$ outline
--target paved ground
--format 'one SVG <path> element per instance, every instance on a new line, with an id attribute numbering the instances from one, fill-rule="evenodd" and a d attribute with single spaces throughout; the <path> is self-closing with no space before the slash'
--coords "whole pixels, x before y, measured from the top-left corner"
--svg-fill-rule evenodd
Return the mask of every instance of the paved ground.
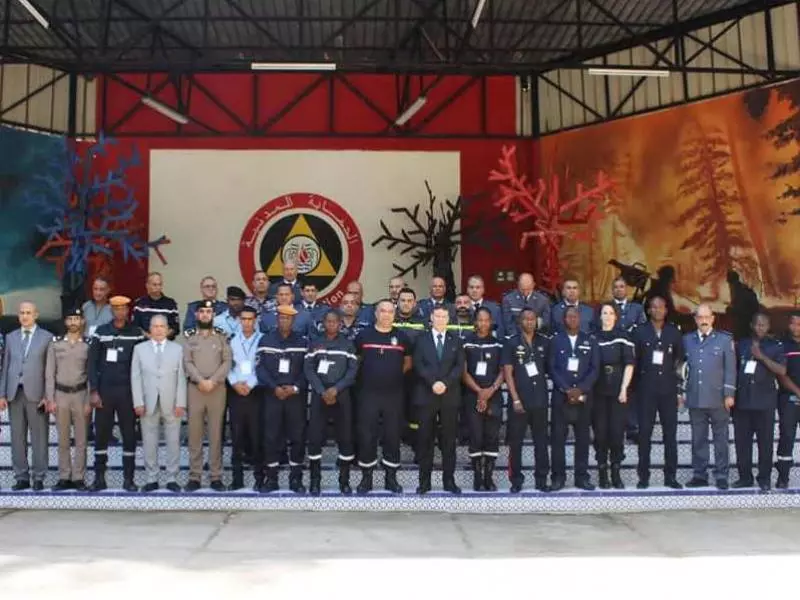
<path id="1" fill-rule="evenodd" d="M 269 593 L 268 598 L 435 598 L 531 598 L 550 591 L 594 597 L 629 596 L 645 589 L 660 596 L 735 591 L 739 598 L 750 592 L 777 593 L 788 590 L 780 573 L 796 573 L 800 551 L 800 511 L 683 512 L 622 515 L 522 516 L 407 514 L 187 513 L 120 513 L 0 511 L 0 598 L 131 598 L 175 591 L 183 598 L 234 598 L 249 593 Z M 625 577 L 614 576 L 623 569 Z"/>

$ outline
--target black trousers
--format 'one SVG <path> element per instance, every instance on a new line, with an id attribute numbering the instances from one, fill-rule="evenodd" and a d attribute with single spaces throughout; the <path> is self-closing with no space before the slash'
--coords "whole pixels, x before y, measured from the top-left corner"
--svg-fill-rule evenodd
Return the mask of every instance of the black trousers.
<path id="1" fill-rule="evenodd" d="M 596 460 L 599 467 L 607 466 L 609 462 L 613 465 L 620 465 L 624 459 L 624 442 L 627 408 L 626 404 L 619 402 L 618 395 L 601 394 L 595 393 L 592 398 L 592 426 L 594 434 L 594 445 Z"/>
<path id="2" fill-rule="evenodd" d="M 322 448 L 326 441 L 327 424 L 330 418 L 334 421 L 336 440 L 339 454 L 338 461 L 351 463 L 354 459 L 352 402 L 349 390 L 343 390 L 337 394 L 336 403 L 330 406 L 324 403 L 321 395 L 312 392 L 308 433 L 308 457 L 310 461 L 322 459 Z"/>
<path id="3" fill-rule="evenodd" d="M 547 407 L 526 409 L 522 415 L 510 409 L 508 417 L 509 465 L 509 478 L 512 484 L 523 484 L 524 478 L 522 471 L 522 447 L 526 431 L 530 426 L 534 447 L 534 478 L 537 483 L 544 483 L 550 469 L 547 428 L 548 424 L 548 412 Z"/>
<path id="4" fill-rule="evenodd" d="M 357 421 L 359 466 L 363 468 L 374 468 L 377 463 L 377 452 L 378 442 L 382 439 L 384 466 L 395 469 L 400 467 L 400 442 L 403 419 L 403 410 L 404 394 L 402 389 L 376 390 L 362 388 L 357 391 L 358 397 L 357 406 L 358 416 Z"/>
<path id="5" fill-rule="evenodd" d="M 454 479 L 456 456 L 456 449 L 458 434 L 459 403 L 451 403 L 438 398 L 433 398 L 428 403 L 417 407 L 419 424 L 417 454 L 419 465 L 419 472 L 420 482 L 424 479 L 429 480 L 432 472 L 434 451 L 438 424 L 440 438 L 440 447 L 442 455 L 443 479 L 446 481 Z"/>
<path id="6" fill-rule="evenodd" d="M 643 480 L 649 480 L 650 475 L 652 435 L 657 416 L 661 425 L 665 459 L 664 466 L 664 474 L 667 479 L 676 477 L 678 460 L 677 431 L 678 414 L 677 393 L 673 390 L 654 390 L 646 388 L 639 388 L 637 401 L 639 410 L 638 469 L 638 477 Z"/>
<path id="7" fill-rule="evenodd" d="M 306 394 L 294 395 L 284 400 L 278 400 L 272 393 L 266 393 L 264 401 L 264 462 L 267 468 L 277 468 L 280 463 L 280 456 L 285 447 L 286 440 L 290 441 L 289 463 L 291 467 L 303 466 L 305 450 L 306 406 Z"/>
<path id="8" fill-rule="evenodd" d="M 261 413 L 262 395 L 257 389 L 246 396 L 242 396 L 232 389 L 228 393 L 228 400 L 230 415 L 232 446 L 232 456 L 231 463 L 234 471 L 242 469 L 244 456 L 251 455 L 253 473 L 257 478 L 263 476 L 264 464 L 261 437 Z"/>
<path id="9" fill-rule="evenodd" d="M 476 408 L 476 394 L 465 394 L 463 404 L 467 406 L 470 432 L 469 437 L 469 456 L 473 458 L 484 456 L 496 458 L 499 452 L 499 433 L 501 425 L 501 414 L 493 415 L 488 410 L 484 413 L 478 412 Z"/>
<path id="10" fill-rule="evenodd" d="M 583 404 L 569 405 L 564 395 L 554 391 L 553 396 L 553 407 L 551 412 L 552 474 L 553 479 L 564 479 L 566 474 L 566 462 L 565 458 L 566 442 L 568 426 L 572 424 L 575 440 L 574 453 L 575 481 L 584 481 L 588 479 L 588 460 L 590 440 L 591 406 L 591 397 Z"/>
<path id="11" fill-rule="evenodd" d="M 800 423 L 800 405 L 789 402 L 787 396 L 782 395 L 778 404 L 779 422 L 779 438 L 777 450 L 777 464 L 784 463 L 791 467 L 794 463 L 793 454 L 798 423 Z"/>
<path id="12" fill-rule="evenodd" d="M 107 465 L 108 445 L 113 433 L 113 429 L 115 422 L 115 415 L 121 431 L 123 451 L 123 469 L 125 477 L 133 477 L 135 465 L 136 435 L 136 426 L 137 418 L 134 411 L 131 388 L 127 386 L 104 387 L 100 386 L 99 392 L 103 407 L 95 410 L 95 470 L 105 472 Z"/>
<path id="13" fill-rule="evenodd" d="M 762 483 L 769 483 L 772 468 L 773 456 L 774 428 L 774 409 L 764 410 L 737 409 L 733 413 L 735 443 L 739 478 L 745 481 L 752 481 L 753 475 L 753 438 L 755 434 L 758 450 L 758 469 L 757 482 Z"/>

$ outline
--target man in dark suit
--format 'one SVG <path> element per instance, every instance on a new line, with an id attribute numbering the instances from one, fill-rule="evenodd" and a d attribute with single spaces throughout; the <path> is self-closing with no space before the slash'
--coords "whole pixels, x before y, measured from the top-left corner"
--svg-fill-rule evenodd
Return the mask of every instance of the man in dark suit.
<path id="1" fill-rule="evenodd" d="M 19 491 L 31 488 L 31 474 L 34 491 L 42 491 L 48 466 L 49 416 L 46 410 L 45 385 L 45 368 L 48 348 L 53 336 L 37 326 L 38 311 L 33 303 L 24 302 L 19 305 L 18 315 L 20 328 L 7 335 L 2 364 L 5 366 L 0 375 L 0 411 L 8 408 L 12 443 L 11 453 L 16 483 L 11 490 Z M 33 468 L 31 473 L 28 461 L 28 437 L 29 431 L 33 452 Z"/>
<path id="2" fill-rule="evenodd" d="M 431 316 L 432 331 L 420 335 L 415 346 L 413 358 L 413 368 L 419 380 L 414 400 L 418 410 L 419 418 L 418 444 L 419 480 L 418 494 L 423 494 L 431 490 L 431 477 L 437 422 L 441 425 L 441 445 L 443 465 L 443 490 L 456 494 L 462 492 L 455 482 L 456 443 L 459 405 L 461 398 L 460 382 L 463 373 L 465 358 L 463 347 L 457 334 L 446 330 L 450 313 L 445 306 L 438 306 L 433 309 Z"/>

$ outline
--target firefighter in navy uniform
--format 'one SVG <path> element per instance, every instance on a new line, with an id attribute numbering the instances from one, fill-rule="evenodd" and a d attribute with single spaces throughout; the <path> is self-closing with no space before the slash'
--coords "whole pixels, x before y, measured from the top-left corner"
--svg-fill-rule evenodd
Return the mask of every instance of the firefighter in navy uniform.
<path id="1" fill-rule="evenodd" d="M 107 451 L 116 415 L 121 430 L 123 446 L 123 490 L 134 493 L 138 489 L 134 482 L 136 440 L 135 429 L 136 420 L 131 389 L 131 366 L 134 346 L 146 339 L 144 332 L 138 327 L 128 322 L 130 299 L 121 295 L 110 298 L 113 316 L 113 322 L 98 327 L 91 341 L 89 357 L 89 387 L 91 391 L 90 401 L 95 410 L 95 480 L 89 491 L 101 491 L 107 489 L 105 475 L 107 467 Z"/>
<path id="2" fill-rule="evenodd" d="M 755 434 L 758 447 L 758 474 L 756 480 L 761 491 L 768 491 L 771 486 L 771 475 L 773 452 L 775 412 L 778 398 L 778 377 L 786 375 L 786 359 L 782 344 L 778 341 L 767 337 L 770 325 L 769 317 L 762 313 L 755 313 L 751 323 L 752 336 L 738 343 L 738 367 L 736 399 L 733 412 L 736 451 L 739 479 L 733 484 L 734 488 L 753 487 L 753 435 Z"/>
<path id="3" fill-rule="evenodd" d="M 278 475 L 281 453 L 285 446 L 285 441 L 289 440 L 290 490 L 299 494 L 305 493 L 303 482 L 303 466 L 305 451 L 304 437 L 306 422 L 307 384 L 304 373 L 304 361 L 308 345 L 308 339 L 293 330 L 293 320 L 298 311 L 291 306 L 281 305 L 276 308 L 278 316 L 277 329 L 263 335 L 258 345 L 258 357 L 256 371 L 259 385 L 264 387 L 264 460 L 266 467 L 266 480 L 260 491 L 268 493 L 279 490 Z"/>
<path id="4" fill-rule="evenodd" d="M 416 294 L 413 289 L 405 287 L 399 291 L 398 295 L 394 322 L 394 326 L 404 332 L 408 338 L 411 346 L 410 351 L 413 355 L 413 347 L 416 340 L 425 330 L 425 323 L 416 303 Z M 409 371 L 406 375 L 404 393 L 404 421 L 403 441 L 416 451 L 417 443 L 417 432 L 419 428 L 413 403 L 414 377 L 413 371 Z"/>
<path id="5" fill-rule="evenodd" d="M 779 377 L 781 385 L 778 405 L 779 421 L 779 436 L 776 467 L 778 474 L 775 486 L 780 489 L 788 488 L 791 468 L 794 462 L 793 453 L 798 422 L 800 422 L 800 312 L 793 312 L 789 318 L 789 332 L 783 341 L 784 354 L 786 361 L 786 374 Z"/>
<path id="6" fill-rule="evenodd" d="M 340 303 L 341 325 L 340 324 L 341 332 L 348 340 L 354 342 L 359 333 L 363 330 L 370 327 L 371 320 L 360 316 L 359 305 L 356 295 L 345 293 Z"/>
<path id="7" fill-rule="evenodd" d="M 520 493 L 524 480 L 521 461 L 523 441 L 527 427 L 531 428 L 534 447 L 534 473 L 535 489 L 546 492 L 550 489 L 547 485 L 547 477 L 550 467 L 547 432 L 549 395 L 546 374 L 551 338 L 537 331 L 538 317 L 532 309 L 524 307 L 519 314 L 518 333 L 507 339 L 503 348 L 503 365 L 511 403 L 508 419 L 509 435 L 509 476 L 511 484 L 511 493 Z"/>
<path id="8" fill-rule="evenodd" d="M 146 282 L 146 295 L 136 299 L 132 311 L 132 322 L 144 332 L 149 332 L 150 319 L 157 314 L 162 314 L 168 320 L 168 338 L 173 341 L 180 331 L 178 306 L 173 298 L 163 295 L 163 279 L 161 273 L 153 272 L 148 275 Z"/>
<path id="9" fill-rule="evenodd" d="M 340 333 L 340 317 L 337 311 L 330 309 L 323 319 L 324 335 L 311 341 L 304 365 L 305 375 L 312 392 L 308 430 L 308 453 L 310 472 L 310 494 L 319 495 L 321 491 L 321 460 L 327 422 L 331 416 L 335 425 L 339 471 L 339 490 L 346 495 L 351 494 L 350 479 L 350 468 L 354 458 L 352 404 L 350 392 L 356 378 L 358 363 L 353 344 Z"/>
<path id="10" fill-rule="evenodd" d="M 574 458 L 575 466 L 575 487 L 589 491 L 594 489 L 588 473 L 588 459 L 590 432 L 592 391 L 598 376 L 599 366 L 599 351 L 595 338 L 581 330 L 581 313 L 577 307 L 569 306 L 564 312 L 562 328 L 552 339 L 548 370 L 553 382 L 551 428 L 552 456 L 552 490 L 557 491 L 564 488 L 566 470 L 565 451 L 568 425 L 572 424 L 575 436 Z"/>
<path id="11" fill-rule="evenodd" d="M 412 367 L 410 340 L 404 332 L 393 325 L 394 306 L 390 300 L 382 300 L 376 304 L 376 323 L 358 334 L 355 345 L 361 363 L 357 387 L 358 392 L 358 407 L 359 465 L 362 470 L 362 478 L 357 488 L 358 494 L 366 494 L 373 489 L 373 472 L 377 462 L 377 452 L 381 420 L 383 425 L 383 464 L 385 468 L 385 489 L 394 493 L 402 493 L 402 489 L 397 480 L 397 471 L 400 465 L 400 442 L 403 413 L 405 375 Z"/>

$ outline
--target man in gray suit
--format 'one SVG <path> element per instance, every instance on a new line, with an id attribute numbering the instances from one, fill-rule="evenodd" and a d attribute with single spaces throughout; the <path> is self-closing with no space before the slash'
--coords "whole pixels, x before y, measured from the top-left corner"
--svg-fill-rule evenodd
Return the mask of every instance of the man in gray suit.
<path id="1" fill-rule="evenodd" d="M 12 460 L 16 482 L 11 490 L 19 491 L 31 488 L 31 473 L 34 491 L 44 490 L 44 481 L 48 467 L 49 416 L 46 410 L 47 404 L 45 396 L 45 368 L 48 347 L 53 336 L 37 326 L 38 310 L 32 302 L 24 302 L 19 305 L 18 316 L 21 327 L 7 335 L 4 352 L 3 369 L 0 375 L 0 411 L 8 408 L 12 442 Z M 28 434 L 29 430 L 33 449 L 33 471 L 29 469 L 28 456 Z"/>
<path id="2" fill-rule="evenodd" d="M 180 458 L 180 424 L 187 406 L 186 378 L 183 363 L 183 350 L 180 344 L 168 340 L 168 321 L 163 315 L 156 315 L 150 320 L 150 340 L 134 347 L 131 369 L 131 380 L 134 410 L 141 421 L 142 442 L 147 483 L 141 490 L 149 493 L 158 489 L 159 467 L 158 461 L 159 431 L 162 420 L 165 426 L 167 489 L 172 492 L 180 492 L 180 487 L 177 482 Z"/>

